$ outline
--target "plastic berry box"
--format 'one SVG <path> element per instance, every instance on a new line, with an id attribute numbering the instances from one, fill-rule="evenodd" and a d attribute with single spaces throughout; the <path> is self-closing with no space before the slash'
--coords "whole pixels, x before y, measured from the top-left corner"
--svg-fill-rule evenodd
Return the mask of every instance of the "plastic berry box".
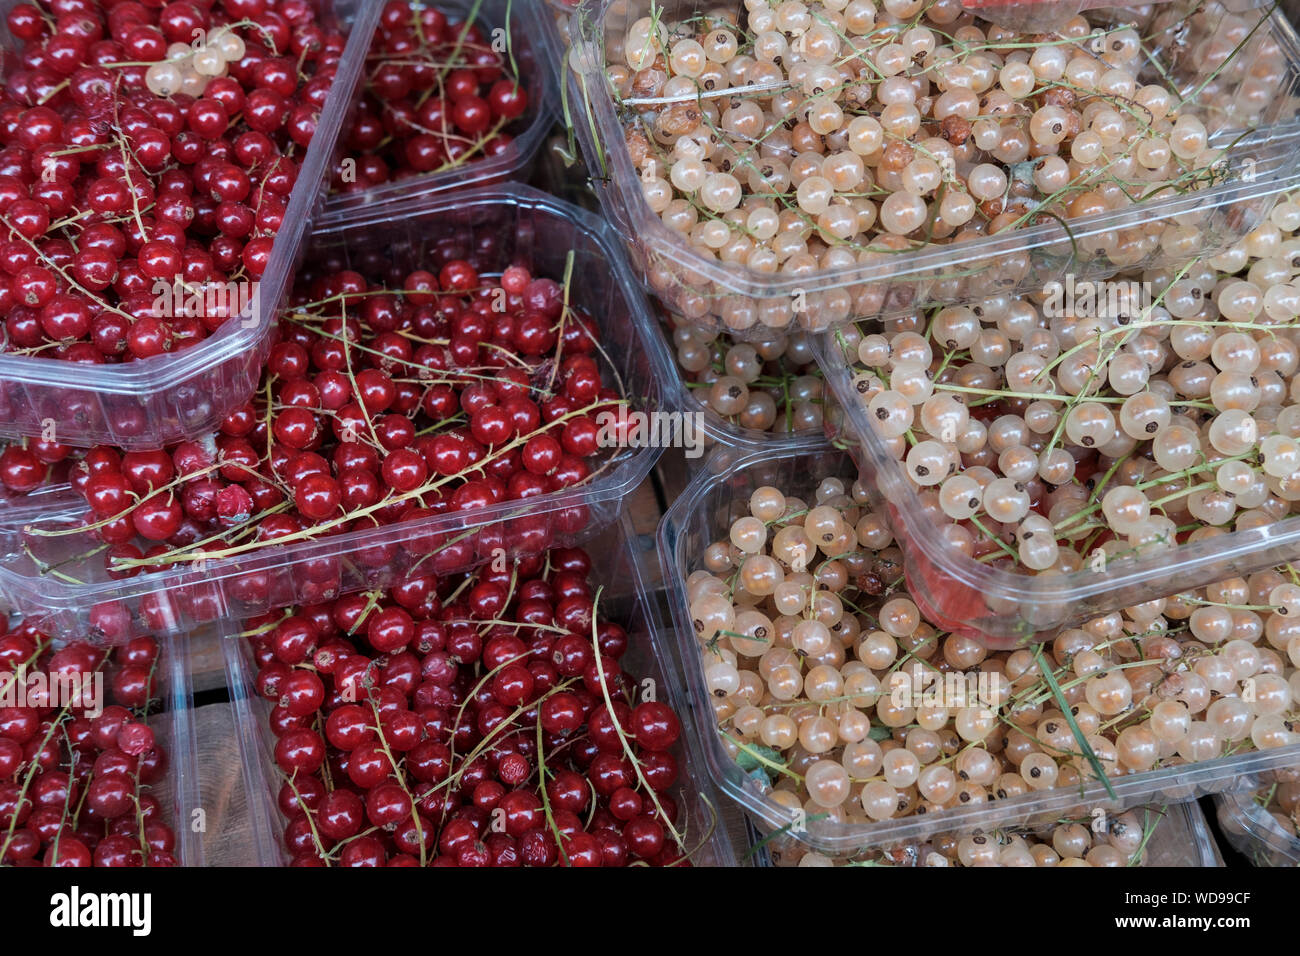
<path id="1" fill-rule="evenodd" d="M 752 491 L 767 484 L 807 500 L 822 479 L 833 475 L 849 483 L 864 476 L 842 450 L 812 451 L 771 442 L 761 450 L 732 456 L 725 465 L 701 472 L 676 499 L 659 525 L 657 540 L 677 650 L 695 723 L 705 729 L 702 740 L 705 762 L 717 786 L 766 829 L 789 827 L 795 822 L 792 813 L 770 798 L 771 784 L 763 775 L 745 771 L 726 751 L 716 725 L 687 600 L 686 578 L 701 566 L 704 549 L 727 536 L 732 520 L 746 513 Z M 1069 815 L 1089 816 L 1097 807 L 1109 812 L 1129 806 L 1183 802 L 1208 793 L 1256 787 L 1263 772 L 1300 763 L 1300 745 L 1263 751 L 1253 751 L 1201 762 L 1112 777 L 1113 799 L 1099 781 L 1083 787 L 1063 787 L 951 810 L 866 824 L 839 823 L 809 815 L 799 839 L 810 847 L 831 856 L 842 856 L 869 847 L 921 840 L 932 834 L 1011 826 L 1039 826 Z M 907 593 L 920 607 L 925 596 L 910 586 Z"/>
<path id="2" fill-rule="evenodd" d="M 536 153 L 553 121 L 555 93 L 554 65 L 549 61 L 549 37 L 557 31 L 546 19 L 551 15 L 537 3 L 517 0 L 442 0 L 432 5 L 460 23 L 471 21 L 479 25 L 495 45 L 501 45 L 508 63 L 515 65 L 528 96 L 528 106 L 523 116 L 511 123 L 508 130 L 515 135 L 510 147 L 497 156 L 475 158 L 455 167 L 410 177 L 360 191 L 330 194 L 320 221 L 323 227 L 358 214 L 366 214 L 369 207 L 383 203 L 407 203 L 419 197 L 483 187 L 505 181 L 527 181 Z"/>
<path id="3" fill-rule="evenodd" d="M 50 633 L 94 636 L 110 643 L 130 630 L 172 631 L 391 583 L 418 565 L 440 574 L 460 570 L 512 552 L 543 550 L 597 531 L 617 518 L 624 498 L 647 476 L 661 449 L 640 447 L 612 449 L 599 474 L 586 484 L 521 501 L 507 501 L 468 513 L 450 512 L 425 519 L 270 547 L 257 552 L 112 581 L 90 533 L 41 538 L 35 531 L 79 526 L 85 506 L 69 489 L 59 503 L 27 504 L 0 511 L 0 598 L 40 619 Z M 646 300 L 632 277 L 610 228 L 592 215 L 527 187 L 510 184 L 451 196 L 426 197 L 407 205 L 400 218 L 375 217 L 336 225 L 314 235 L 308 255 L 347 267 L 378 263 L 416 268 L 437 257 L 466 256 L 489 275 L 522 258 L 540 274 L 563 277 L 569 252 L 575 256 L 569 303 L 595 318 L 607 358 L 605 371 L 637 410 L 663 408 L 666 357 L 659 341 L 647 336 Z"/>
<path id="4" fill-rule="evenodd" d="M 1217 868 L 1224 866 L 1204 816 L 1196 802 L 1189 801 L 1163 807 L 1153 807 L 1149 809 L 1156 821 L 1144 848 L 1142 867 Z M 750 823 L 750 850 L 758 866 L 797 866 L 808 850 L 791 837 L 782 833 L 767 841 Z M 879 865 L 924 866 L 926 862 L 918 857 L 915 844 L 905 844 L 889 851 L 889 859 L 898 861 Z M 853 866 L 853 861 L 845 859 L 845 863 Z M 838 865 L 842 858 L 832 861 Z M 869 858 L 876 859 L 877 853 Z"/>
<path id="5" fill-rule="evenodd" d="M 195 867 L 204 866 L 203 832 L 206 822 L 199 796 L 199 772 L 193 715 L 193 703 L 188 646 L 184 641 L 160 640 L 151 698 L 151 711 L 139 719 L 153 731 L 157 743 L 166 752 L 166 765 L 160 780 L 141 787 L 141 792 L 150 794 L 157 799 L 163 814 L 163 822 L 170 826 L 175 836 L 174 858 L 180 866 Z M 106 669 L 102 699 L 95 702 L 99 708 L 116 703 L 111 685 L 113 669 L 111 663 Z M 54 639 L 55 648 L 66 642 Z M 17 616 L 10 616 L 11 623 L 17 623 Z M 0 832 L 0 845 L 6 841 Z"/>
<path id="6" fill-rule="evenodd" d="M 605 72 L 606 60 L 621 50 L 629 27 L 644 17 L 663 24 L 706 16 L 742 23 L 746 8 L 742 2 L 702 3 L 697 0 L 586 0 L 570 21 L 572 47 L 566 77 L 572 122 L 605 211 L 624 235 L 646 286 L 674 311 L 699 322 L 727 328 L 743 336 L 794 326 L 818 332 L 855 320 L 907 311 L 929 303 L 960 304 L 992 295 L 1025 293 L 1069 271 L 1081 279 L 1103 280 L 1123 268 L 1178 264 L 1186 255 L 1173 248 L 1194 230 L 1196 253 L 1215 254 L 1260 224 L 1279 194 L 1300 185 L 1300 126 L 1296 125 L 1300 74 L 1300 42 L 1282 10 L 1267 7 L 1234 14 L 1222 6 L 1178 0 L 1139 10 L 1163 17 L 1176 36 L 1180 27 L 1176 5 L 1202 18 L 1208 34 L 1233 16 L 1248 24 L 1249 40 L 1238 52 L 1244 65 L 1256 61 L 1260 49 L 1276 50 L 1285 63 L 1285 81 L 1265 99 L 1267 106 L 1241 130 L 1233 120 L 1211 133 L 1210 146 L 1227 148 L 1213 181 L 1202 188 L 1159 192 L 1112 211 L 1043 222 L 954 244 L 917 244 L 899 251 L 861 254 L 856 265 L 762 273 L 703 256 L 659 218 L 643 197 L 641 174 L 625 147 L 624 134 L 634 116 L 611 95 Z M 1146 77 L 1168 77 L 1182 92 L 1228 103 L 1260 93 L 1243 66 L 1228 80 L 1204 57 L 1182 53 L 1178 40 L 1153 52 Z M 1109 247 L 1121 237 L 1161 237 L 1138 252 Z M 1140 8 L 1121 7 L 1087 14 L 1096 22 Z"/>
<path id="7" fill-rule="evenodd" d="M 604 616 L 623 625 L 629 634 L 629 648 L 623 658 L 625 670 L 643 683 L 652 681 L 658 695 L 672 706 L 682 720 L 682 734 L 673 751 L 679 762 L 680 780 L 672 793 L 679 805 L 679 823 L 694 866 L 735 866 L 736 858 L 726 826 L 721 817 L 722 808 L 702 763 L 698 742 L 701 736 L 692 728 L 673 659 L 660 632 L 656 597 L 646 587 L 639 563 L 637 538 L 626 516 L 584 546 L 592 557 L 595 585 L 602 588 L 600 606 Z M 247 788 L 250 818 L 260 866 L 285 866 L 289 860 L 282 838 L 285 823 L 276 802 L 283 776 L 272 757 L 274 739 L 267 722 L 271 702 L 257 696 L 252 684 L 255 673 L 250 646 L 243 638 L 230 637 L 224 644 L 227 674 Z"/>
<path id="8" fill-rule="evenodd" d="M 994 568 L 943 546 L 940 522 L 928 514 L 899 462 L 886 449 L 867 419 L 867 407 L 854 388 L 854 377 L 837 335 L 818 336 L 814 347 L 836 407 L 826 409 L 827 430 L 840 446 L 848 448 L 864 471 L 904 551 L 908 583 L 920 606 L 932 619 L 992 647 L 1008 647 L 1109 612 L 1238 575 L 1245 575 L 1291 561 L 1300 547 L 1300 518 L 1291 518 L 1264 527 L 1235 531 L 1208 540 L 1177 545 L 1154 556 L 1113 558 L 1103 564 L 1087 563 L 1078 571 L 1067 574 L 1037 575 Z"/>
<path id="9" fill-rule="evenodd" d="M 1256 802 L 1256 793 L 1241 792 L 1217 795 L 1215 799 L 1216 814 L 1219 825 L 1228 842 L 1256 866 L 1271 867 L 1300 867 L 1300 839 L 1284 830 L 1267 809 Z"/>
<path id="10" fill-rule="evenodd" d="M 290 278 L 300 259 L 309 225 L 323 200 L 338 136 L 357 97 L 367 40 L 373 34 L 382 4 L 360 0 L 322 0 L 328 20 L 348 32 L 348 41 L 312 142 L 303 161 L 265 272 L 250 294 L 250 316 L 228 321 L 206 340 L 186 350 L 136 362 L 96 366 L 0 353 L 0 437 L 41 436 L 79 447 L 107 443 L 130 449 L 150 448 L 212 432 L 231 410 L 247 400 L 258 382 L 269 345 L 275 313 L 290 286 Z M 16 43 L 0 21 L 0 51 L 9 62 Z M 5 15 L 19 0 L 0 0 L 0 15 Z"/>

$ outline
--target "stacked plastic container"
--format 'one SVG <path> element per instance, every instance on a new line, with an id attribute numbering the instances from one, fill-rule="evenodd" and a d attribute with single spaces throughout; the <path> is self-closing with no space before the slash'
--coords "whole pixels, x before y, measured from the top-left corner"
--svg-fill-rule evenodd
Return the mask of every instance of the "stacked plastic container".
<path id="1" fill-rule="evenodd" d="M 58 505 L 46 499 L 0 512 L 0 598 L 58 634 L 93 634 L 109 641 L 139 630 L 164 633 L 393 583 L 422 561 L 440 574 L 463 570 L 503 553 L 532 552 L 579 541 L 615 521 L 624 498 L 647 476 L 661 450 L 648 447 L 611 450 L 602 472 L 588 483 L 521 502 L 506 501 L 474 512 L 472 519 L 460 512 L 261 549 L 244 556 L 207 560 L 196 566 L 181 565 L 123 580 L 110 578 L 90 532 L 50 536 L 50 532 L 79 527 L 85 504 L 69 490 Z M 610 227 L 580 210 L 523 186 L 509 185 L 448 195 L 435 195 L 405 204 L 399 216 L 380 207 L 322 228 L 310 239 L 309 261 L 365 271 L 399 262 L 409 269 L 467 254 L 483 272 L 499 271 L 516 260 L 530 262 L 540 273 L 563 276 L 569 253 L 575 257 L 570 303 L 596 320 L 606 357 L 608 380 L 617 383 L 634 410 L 662 408 L 666 357 L 660 342 L 649 336 L 645 303 L 621 258 Z"/>

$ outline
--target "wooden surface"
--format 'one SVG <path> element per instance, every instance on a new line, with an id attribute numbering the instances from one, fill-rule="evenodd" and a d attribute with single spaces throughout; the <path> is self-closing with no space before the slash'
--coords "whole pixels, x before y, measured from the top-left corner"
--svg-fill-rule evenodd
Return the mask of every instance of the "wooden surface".
<path id="1" fill-rule="evenodd" d="M 190 640 L 190 669 L 192 681 L 192 691 L 197 694 L 227 687 L 220 641 L 210 636 L 202 640 Z"/>
<path id="2" fill-rule="evenodd" d="M 206 866 L 233 866 L 256 865 L 257 857 L 251 825 L 247 812 L 246 792 L 234 722 L 233 710 L 228 702 L 206 704 L 196 709 L 194 717 L 198 747 L 199 787 L 200 805 L 206 813 L 208 829 L 204 837 L 204 856 Z"/>

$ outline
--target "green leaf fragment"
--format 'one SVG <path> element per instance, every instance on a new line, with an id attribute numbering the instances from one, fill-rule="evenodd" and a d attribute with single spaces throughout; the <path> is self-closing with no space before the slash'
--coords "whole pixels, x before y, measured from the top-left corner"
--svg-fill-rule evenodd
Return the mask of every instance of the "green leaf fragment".
<path id="1" fill-rule="evenodd" d="M 756 770 L 761 770 L 765 764 L 778 764 L 783 767 L 787 765 L 779 752 L 767 746 L 750 744 L 742 744 L 737 757 L 737 764 L 747 773 Z"/>

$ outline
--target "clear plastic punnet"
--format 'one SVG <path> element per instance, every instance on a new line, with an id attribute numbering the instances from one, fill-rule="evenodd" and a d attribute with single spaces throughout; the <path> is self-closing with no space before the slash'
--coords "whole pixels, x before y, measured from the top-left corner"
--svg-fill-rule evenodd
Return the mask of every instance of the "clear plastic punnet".
<path id="1" fill-rule="evenodd" d="M 1110 55 L 1106 43 L 1137 41 L 1142 59 L 1135 83 L 1179 97 L 1204 121 L 1206 147 L 1170 178 L 1148 183 L 1141 174 L 1101 196 L 1094 181 L 1056 186 L 1069 154 L 1050 167 L 1028 156 L 1029 141 L 989 140 L 1003 120 L 968 111 L 945 130 L 933 117 L 919 134 L 906 116 L 886 117 L 878 103 L 859 109 L 877 84 L 896 83 L 894 38 L 882 30 L 886 14 L 848 34 L 820 12 L 786 30 L 764 24 L 761 50 L 746 29 L 748 4 L 673 0 L 589 0 L 572 16 L 567 96 L 575 129 L 605 211 L 626 238 L 646 285 L 675 313 L 752 338 L 793 327 L 819 332 L 855 320 L 896 314 L 930 303 L 957 304 L 993 295 L 1028 292 L 1068 272 L 1087 280 L 1102 280 L 1124 269 L 1160 267 L 1224 249 L 1262 222 L 1278 194 L 1300 184 L 1300 127 L 1297 122 L 1300 45 L 1285 14 L 1271 6 L 1234 11 L 1190 0 L 1084 11 L 1090 31 L 1076 34 L 1080 59 Z M 822 88 L 804 62 L 796 64 L 804 83 L 793 89 L 780 51 L 815 32 L 819 39 L 844 37 L 829 69 L 850 62 L 842 47 L 846 39 L 891 63 Z M 743 48 L 700 84 L 679 72 L 666 82 L 664 47 L 716 29 Z M 963 70 L 998 72 L 998 64 L 968 62 L 998 44 L 975 48 L 943 46 L 943 67 L 957 60 L 952 90 L 971 78 Z M 901 147 L 912 187 L 878 185 L 888 146 Z M 824 121 L 834 132 L 817 136 L 798 111 L 838 96 Z M 778 212 L 804 240 L 751 248 L 770 237 Z M 970 139 L 1008 158 L 974 164 L 955 152 Z M 1037 90 L 1071 104 L 1081 88 L 1068 78 Z M 822 153 L 818 144 L 846 132 L 861 120 L 860 156 L 837 139 Z M 843 190 L 812 168 L 834 152 Z M 937 79 L 940 62 L 929 46 L 932 36 L 915 52 Z M 729 66 L 752 71 L 757 57 L 760 79 L 739 85 Z M 1276 66 L 1274 79 L 1262 80 L 1252 73 L 1266 62 Z M 865 164 L 858 186 L 850 186 L 855 156 Z M 816 149 L 790 142 L 796 128 Z M 721 177 L 705 196 L 701 176 Z M 891 124 L 877 143 L 878 118 Z M 1026 34 L 1030 47 L 1044 43 L 1040 34 Z M 994 77 L 984 95 L 1001 92 Z M 782 143 L 765 146 L 779 128 Z M 1144 162 L 1158 158 L 1143 146 Z"/>
<path id="2" fill-rule="evenodd" d="M 1234 848 L 1256 866 L 1269 867 L 1300 867 L 1300 838 L 1291 830 L 1287 830 L 1271 809 L 1266 805 L 1276 784 L 1269 784 L 1256 793 L 1238 792 L 1217 795 L 1215 799 L 1216 817 L 1224 836 Z"/>
<path id="3" fill-rule="evenodd" d="M 212 432 L 233 408 L 246 401 L 256 386 L 270 345 L 275 316 L 300 258 L 309 227 L 323 200 L 339 134 L 357 98 L 368 37 L 372 34 L 383 4 L 359 0 L 322 0 L 329 21 L 348 33 L 348 41 L 310 146 L 305 155 L 264 275 L 247 291 L 247 310 L 227 321 L 208 338 L 186 350 L 130 363 L 95 365 L 0 353 L 0 437 L 41 436 L 75 446 L 109 443 L 129 450 L 154 447 Z M 0 49 L 8 65 L 16 43 L 0 23 Z M 7 14 L 16 0 L 0 0 L 0 14 Z"/>
<path id="4" fill-rule="evenodd" d="M 868 404 L 858 392 L 861 377 L 849 364 L 854 358 L 839 335 L 818 336 L 814 346 L 826 379 L 828 396 L 835 397 L 826 410 L 827 431 L 838 446 L 848 449 L 863 470 L 904 551 L 907 581 L 918 602 L 932 619 L 994 648 L 1050 637 L 1056 630 L 1114 611 L 1235 576 L 1242 576 L 1287 563 L 1300 554 L 1300 516 L 1262 526 L 1228 532 L 1209 539 L 1174 544 L 1155 554 L 1120 553 L 1102 561 L 1086 560 L 1078 571 L 1040 574 L 990 566 L 948 545 L 943 527 L 951 522 L 927 509 L 899 460 L 887 448 L 871 424 Z"/>
<path id="5" fill-rule="evenodd" d="M 835 476 L 848 484 L 864 477 L 845 452 L 834 450 L 816 452 L 770 443 L 764 449 L 732 458 L 727 468 L 700 474 L 674 502 L 659 526 L 657 540 L 676 644 L 695 721 L 703 729 L 704 761 L 718 786 L 766 829 L 799 828 L 800 841 L 821 853 L 838 857 L 868 848 L 922 840 L 935 834 L 1017 826 L 1043 826 L 1066 816 L 1088 816 L 1099 810 L 1109 813 L 1131 806 L 1182 802 L 1209 793 L 1257 787 L 1264 772 L 1300 762 L 1300 745 L 1248 752 L 1146 771 L 1109 775 L 1113 796 L 1101 780 L 1081 777 L 1079 785 L 1061 786 L 949 809 L 867 823 L 839 822 L 809 810 L 797 816 L 786 803 L 773 797 L 774 783 L 758 762 L 744 768 L 730 753 L 720 732 L 709 732 L 715 711 L 688 602 L 686 579 L 701 568 L 708 547 L 727 538 L 733 519 L 747 514 L 751 494 L 767 484 L 809 502 L 822 479 Z M 910 584 L 906 593 L 920 607 L 923 596 Z"/>
<path id="6" fill-rule="evenodd" d="M 0 511 L 0 600 L 39 619 L 52 634 L 87 635 L 110 643 L 138 630 L 173 631 L 391 583 L 418 566 L 446 574 L 510 553 L 536 552 L 572 542 L 609 524 L 620 514 L 624 499 L 648 475 L 661 449 L 647 446 L 610 448 L 594 463 L 591 481 L 556 492 L 485 507 L 263 548 L 247 554 L 203 561 L 113 581 L 92 531 L 43 537 L 42 532 L 81 526 L 86 505 L 73 492 Z M 563 277 L 569 254 L 575 256 L 569 304 L 594 318 L 606 356 L 601 368 L 607 384 L 621 392 L 635 411 L 664 408 L 663 377 L 668 357 L 649 330 L 645 298 L 630 273 L 614 233 L 595 216 L 525 186 L 510 184 L 448 196 L 427 197 L 407 205 L 401 216 L 337 224 L 313 236 L 309 256 L 346 268 L 405 263 L 408 269 L 421 267 L 433 253 L 467 256 L 482 274 L 493 274 L 520 260 L 540 274 Z"/>
<path id="7" fill-rule="evenodd" d="M 647 588 L 639 565 L 640 549 L 629 521 L 625 516 L 600 536 L 584 545 L 593 560 L 593 580 L 602 590 L 600 600 L 602 615 L 626 628 L 630 643 L 622 660 L 625 671 L 641 680 L 651 681 L 682 720 L 682 734 L 673 751 L 679 762 L 680 780 L 672 792 L 679 805 L 679 822 L 693 866 L 735 866 L 736 858 L 699 745 L 701 734 L 693 727 L 668 642 L 659 629 L 659 610 L 655 595 Z M 227 674 L 243 765 L 258 860 L 260 866 L 286 866 L 290 860 L 283 841 L 285 819 L 277 806 L 277 796 L 283 777 L 273 758 L 274 737 L 268 725 L 270 702 L 258 696 L 253 686 L 256 669 L 248 640 L 231 636 L 225 646 Z"/>
<path id="8" fill-rule="evenodd" d="M 477 156 L 450 168 L 411 176 L 355 192 L 330 193 L 321 218 L 322 227 L 367 212 L 370 206 L 386 203 L 405 204 L 418 197 L 488 186 L 496 183 L 527 180 L 534 158 L 554 118 L 555 66 L 550 62 L 549 39 L 557 30 L 545 19 L 551 15 L 537 3 L 520 0 L 441 0 L 431 5 L 463 24 L 472 16 L 510 67 L 515 69 L 528 97 L 527 111 L 505 129 L 514 137 L 508 148 L 493 157 Z M 344 153 L 340 156 L 357 160 L 356 154 Z"/>
<path id="9" fill-rule="evenodd" d="M 127 705 L 136 720 L 150 729 L 165 758 L 157 779 L 140 781 L 138 793 L 157 799 L 162 822 L 172 830 L 175 840 L 171 853 L 178 865 L 189 867 L 204 866 L 203 834 L 192 826 L 192 814 L 201 807 L 190 666 L 187 641 L 158 640 L 158 649 L 148 686 L 148 705 L 138 707 L 120 694 L 115 680 L 126 665 L 111 657 L 104 663 L 102 694 L 96 690 L 91 710 L 102 712 L 105 707 Z M 93 820 L 72 811 L 68 831 L 76 830 L 79 825 L 93 826 Z M 55 651 L 69 642 L 55 638 L 52 643 Z M 0 831 L 0 845 L 8 845 L 6 829 Z M 10 626 L 18 624 L 16 616 L 9 619 Z M 27 672 L 31 674 L 41 668 L 36 665 Z M 16 691 L 6 687 L 7 698 Z M 23 786 L 24 774 L 16 782 Z M 51 691 L 56 682 L 50 679 Z"/>
<path id="10" fill-rule="evenodd" d="M 1145 839 L 1139 860 L 1131 866 L 1217 868 L 1224 865 L 1218 854 L 1214 838 L 1197 803 L 1189 801 L 1172 805 L 1131 808 Z M 873 848 L 864 854 L 830 858 L 810 850 L 790 834 L 778 833 L 767 839 L 755 829 L 751 831 L 751 851 L 757 865 L 778 867 L 826 865 L 870 865 L 910 867 L 959 865 L 948 856 L 943 863 L 930 858 L 938 852 L 931 842 L 911 842 L 885 848 Z M 1050 846 L 1054 826 L 1049 824 L 1036 828 L 998 828 L 982 834 L 1002 850 L 1009 845 L 1013 836 Z M 1089 828 L 1094 847 L 1105 840 L 1104 834 L 1091 831 L 1095 817 L 1080 821 Z M 960 835 L 944 847 L 961 853 Z"/>

